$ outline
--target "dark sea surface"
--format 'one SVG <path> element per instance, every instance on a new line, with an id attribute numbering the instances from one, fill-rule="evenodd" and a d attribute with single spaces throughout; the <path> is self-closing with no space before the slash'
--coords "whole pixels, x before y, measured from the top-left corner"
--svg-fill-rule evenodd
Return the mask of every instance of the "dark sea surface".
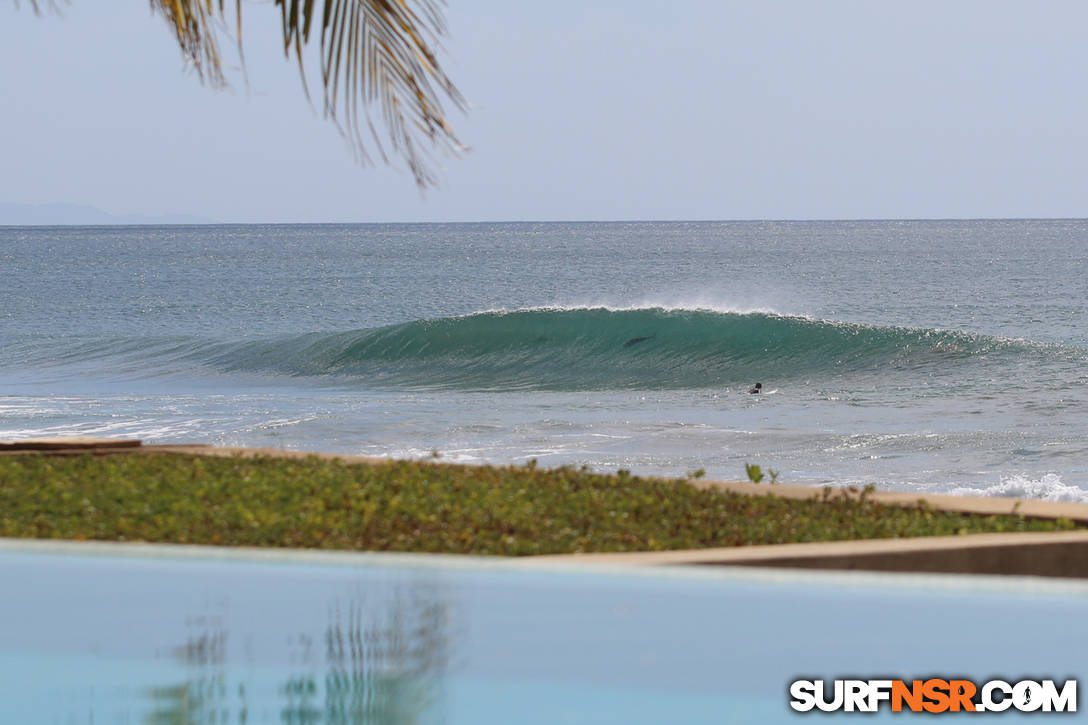
<path id="1" fill-rule="evenodd" d="M 77 434 L 139 436 L 150 442 L 241 444 L 407 457 L 441 454 L 448 461 L 587 465 L 597 470 L 679 475 L 702 468 L 714 478 L 743 478 L 745 461 L 777 470 L 785 483 L 874 485 L 895 489 L 1088 501 L 1088 220 L 720 222 L 259 226 L 0 227 L 0 438 Z M 757 381 L 772 395 L 744 394 Z"/>

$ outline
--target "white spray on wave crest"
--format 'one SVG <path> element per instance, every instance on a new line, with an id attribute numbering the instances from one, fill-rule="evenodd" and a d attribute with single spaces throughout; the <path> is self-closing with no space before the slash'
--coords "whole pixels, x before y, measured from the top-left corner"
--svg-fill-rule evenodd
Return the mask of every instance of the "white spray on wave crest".
<path id="1" fill-rule="evenodd" d="M 520 308 L 494 308 L 475 313 L 484 314 L 497 312 L 528 311 L 566 311 L 589 310 L 628 311 L 657 309 L 667 311 L 698 311 L 744 315 L 749 314 L 763 314 L 784 317 L 811 318 L 806 314 L 770 306 L 751 299 L 724 299 L 719 295 L 694 295 L 687 293 L 681 296 L 653 295 L 636 300 L 620 302 L 613 299 L 577 299 L 543 305 L 537 305 Z"/>
<path id="2" fill-rule="evenodd" d="M 1057 474 L 1046 474 L 1037 480 L 1023 475 L 1004 476 L 999 483 L 983 488 L 958 487 L 946 492 L 953 495 L 963 495 L 1030 499 L 1060 502 L 1074 502 L 1081 503 L 1088 502 L 1088 490 L 1076 486 L 1065 484 Z"/>

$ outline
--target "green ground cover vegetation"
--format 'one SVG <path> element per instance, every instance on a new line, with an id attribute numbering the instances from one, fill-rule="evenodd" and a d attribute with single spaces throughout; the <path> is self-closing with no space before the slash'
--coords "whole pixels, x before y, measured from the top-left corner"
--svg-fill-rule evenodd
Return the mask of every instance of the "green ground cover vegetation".
<path id="1" fill-rule="evenodd" d="M 603 475 L 571 468 L 545 469 L 529 466 L 473 467 L 427 462 L 399 462 L 371 465 L 320 459 L 240 458 L 140 454 L 97 457 L 0 456 L 0 537 L 114 540 L 277 547 L 515 555 L 608 551 L 638 551 L 888 537 L 1072 529 L 1073 522 L 1034 520 L 1019 516 L 977 516 L 883 505 L 866 497 L 827 492 L 815 500 L 802 501 L 700 489 L 683 480 L 638 477 L 627 474 Z"/>

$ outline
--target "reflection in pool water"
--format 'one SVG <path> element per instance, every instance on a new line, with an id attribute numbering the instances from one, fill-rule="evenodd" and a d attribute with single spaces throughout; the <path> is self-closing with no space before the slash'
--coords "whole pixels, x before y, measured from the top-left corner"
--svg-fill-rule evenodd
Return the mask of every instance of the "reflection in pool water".
<path id="1" fill-rule="evenodd" d="M 787 683 L 796 678 L 955 675 L 981 681 L 997 675 L 1073 678 L 1083 674 L 1088 584 L 1039 580 L 716 569 L 597 570 L 590 568 L 524 569 L 517 563 L 448 557 L 363 556 L 288 554 L 280 561 L 256 554 L 160 549 L 155 557 L 105 547 L 77 556 L 69 545 L 49 553 L 44 545 L 12 542 L 0 549 L 4 616 L 0 624 L 0 723 L 537 723 L 780 722 L 805 717 L 788 709 Z"/>
<path id="2" fill-rule="evenodd" d="M 369 607 L 363 593 L 329 607 L 328 621 L 318 638 L 304 630 L 286 638 L 288 667 L 282 669 L 282 681 L 265 683 L 275 689 L 270 702 L 248 695 L 246 679 L 236 680 L 235 662 L 253 659 L 255 644 L 250 639 L 247 652 L 233 653 L 229 646 L 230 637 L 221 615 L 197 615 L 186 622 L 194 629 L 183 644 L 173 651 L 184 677 L 176 682 L 147 688 L 148 708 L 147 723 L 245 723 L 255 715 L 268 716 L 272 710 L 279 721 L 287 723 L 416 723 L 434 706 L 439 673 L 444 669 L 448 642 L 445 628 L 448 611 L 435 592 L 422 586 L 372 597 Z"/>

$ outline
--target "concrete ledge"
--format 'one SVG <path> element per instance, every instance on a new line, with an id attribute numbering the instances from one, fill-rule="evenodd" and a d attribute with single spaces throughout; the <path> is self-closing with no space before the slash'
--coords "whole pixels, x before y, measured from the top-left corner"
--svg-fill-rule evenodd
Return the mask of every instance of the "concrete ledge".
<path id="1" fill-rule="evenodd" d="M 56 437 L 9 441 L 0 441 L 0 452 L 11 452 L 20 453 L 36 451 L 49 451 L 53 452 L 72 451 L 78 451 L 85 452 L 104 449 L 127 449 L 138 448 L 142 446 L 142 441 L 138 439 L 125 439 L 90 437 Z"/>
<path id="2" fill-rule="evenodd" d="M 1030 595 L 1088 596 L 1088 581 L 1068 578 L 945 575 L 937 576 L 910 573 L 788 569 L 769 567 L 649 566 L 593 564 L 580 561 L 580 557 L 551 557 L 545 562 L 529 557 L 508 557 L 443 554 L 238 547 L 156 543 L 0 538 L 0 554 L 27 554 L 102 557 L 119 557 L 167 562 L 208 561 L 323 566 L 397 567 L 446 572 L 453 570 L 487 571 L 535 574 L 541 572 L 597 578 L 603 576 L 643 576 L 658 579 L 680 579 L 706 581 L 730 580 L 788 585 L 791 589 L 799 584 L 856 588 L 872 587 L 884 592 L 892 590 L 927 591 L 963 591 L 975 596 L 982 592 Z"/>
<path id="3" fill-rule="evenodd" d="M 106 455 L 118 453 L 135 454 L 198 455 L 229 458 L 234 457 L 248 458 L 269 457 L 301 460 L 310 457 L 316 457 L 325 460 L 341 460 L 347 463 L 387 464 L 393 462 L 391 458 L 345 454 L 339 454 L 255 447 L 227 446 L 213 446 L 205 444 L 183 444 L 143 445 L 140 439 L 113 439 L 90 437 L 60 437 L 9 441 L 0 441 L 0 455 L 36 455 L 64 456 L 87 454 Z"/>
<path id="4" fill-rule="evenodd" d="M 379 457 L 348 454 L 339 454 L 269 448 L 195 445 L 155 445 L 153 446 L 143 446 L 138 453 L 157 454 L 198 455 L 217 457 L 239 457 L 244 458 L 267 457 L 302 460 L 311 457 L 315 457 L 325 460 L 339 460 L 349 463 L 384 464 L 392 463 L 395 459 Z"/>
<path id="5" fill-rule="evenodd" d="M 656 552 L 610 553 L 532 557 L 531 563 L 574 561 L 595 565 L 668 566 L 688 565 L 770 567 L 788 568 L 1040 576 L 1055 577 L 1088 578 L 1088 531 L 1033 532 L 810 543 Z"/>

